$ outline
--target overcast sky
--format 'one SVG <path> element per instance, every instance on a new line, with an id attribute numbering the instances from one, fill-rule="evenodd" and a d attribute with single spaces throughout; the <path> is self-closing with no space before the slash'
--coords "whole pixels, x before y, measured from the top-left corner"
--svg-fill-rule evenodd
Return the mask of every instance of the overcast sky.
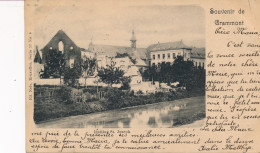
<path id="1" fill-rule="evenodd" d="M 100 6 L 86 7 L 78 5 L 76 6 L 70 6 L 50 7 L 42 6 L 37 8 L 35 14 L 35 28 L 34 33 L 35 43 L 42 49 L 56 33 L 61 29 L 80 47 L 87 48 L 92 36 L 93 38 L 93 43 L 96 44 L 116 45 L 123 46 L 130 46 L 130 41 L 132 29 L 134 28 L 137 40 L 137 47 L 145 48 L 152 44 L 160 42 L 167 42 L 183 40 L 185 44 L 198 47 L 205 47 L 205 18 L 204 11 L 201 7 L 197 6 L 129 6 L 110 8 L 98 7 Z"/>

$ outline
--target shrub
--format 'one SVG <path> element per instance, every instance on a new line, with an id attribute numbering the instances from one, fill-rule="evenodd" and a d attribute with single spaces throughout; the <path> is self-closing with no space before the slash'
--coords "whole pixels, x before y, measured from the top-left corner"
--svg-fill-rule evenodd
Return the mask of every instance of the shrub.
<path id="1" fill-rule="evenodd" d="M 61 88 L 56 91 L 56 95 L 58 99 L 59 98 L 63 102 L 67 104 L 69 104 L 73 103 L 73 100 L 71 94 L 72 90 L 71 88 L 66 86 L 62 86 Z"/>

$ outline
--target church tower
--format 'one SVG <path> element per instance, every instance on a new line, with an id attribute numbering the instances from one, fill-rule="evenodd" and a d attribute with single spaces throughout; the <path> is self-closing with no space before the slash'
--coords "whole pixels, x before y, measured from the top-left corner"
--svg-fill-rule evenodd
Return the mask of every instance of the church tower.
<path id="1" fill-rule="evenodd" d="M 134 28 L 132 31 L 132 36 L 130 42 L 131 40 L 131 48 L 135 50 L 136 50 L 136 40 L 134 32 Z"/>
<path id="2" fill-rule="evenodd" d="M 88 50 L 92 52 L 94 51 L 93 36 L 92 38 L 91 36 L 91 43 L 90 41 Z"/>

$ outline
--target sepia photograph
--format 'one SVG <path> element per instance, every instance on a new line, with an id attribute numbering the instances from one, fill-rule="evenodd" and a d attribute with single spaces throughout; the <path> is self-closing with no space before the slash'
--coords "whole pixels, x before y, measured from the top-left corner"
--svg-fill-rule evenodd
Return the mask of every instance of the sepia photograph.
<path id="1" fill-rule="evenodd" d="M 33 117 L 37 128 L 190 128 L 198 128 L 203 126 L 206 120 L 205 101 L 205 65 L 206 61 L 205 50 L 205 12 L 202 7 L 194 5 L 186 5 L 166 6 L 162 5 L 136 6 L 115 6 L 114 9 L 95 6 L 91 7 L 81 6 L 60 6 L 54 7 L 44 5 L 34 8 L 37 17 L 32 34 L 34 40 L 33 53 L 33 67 L 34 109 Z"/>

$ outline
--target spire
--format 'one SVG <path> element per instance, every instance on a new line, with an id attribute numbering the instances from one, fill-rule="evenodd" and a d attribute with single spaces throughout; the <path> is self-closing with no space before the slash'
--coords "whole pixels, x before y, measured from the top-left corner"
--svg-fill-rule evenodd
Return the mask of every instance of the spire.
<path id="1" fill-rule="evenodd" d="M 89 44 L 89 49 L 87 50 L 91 51 L 94 51 L 93 39 L 93 35 L 91 38 L 91 40 Z"/>
<path id="2" fill-rule="evenodd" d="M 131 47 L 132 49 L 136 49 L 136 40 L 134 30 L 133 28 L 132 32 L 132 36 L 130 40 L 131 42 Z"/>
<path id="3" fill-rule="evenodd" d="M 131 41 L 136 41 L 134 29 L 133 28 L 132 33 Z"/>
<path id="4" fill-rule="evenodd" d="M 42 59 L 38 49 L 38 46 L 36 46 L 36 52 L 34 60 L 35 63 L 37 63 L 41 64 L 42 63 Z"/>

